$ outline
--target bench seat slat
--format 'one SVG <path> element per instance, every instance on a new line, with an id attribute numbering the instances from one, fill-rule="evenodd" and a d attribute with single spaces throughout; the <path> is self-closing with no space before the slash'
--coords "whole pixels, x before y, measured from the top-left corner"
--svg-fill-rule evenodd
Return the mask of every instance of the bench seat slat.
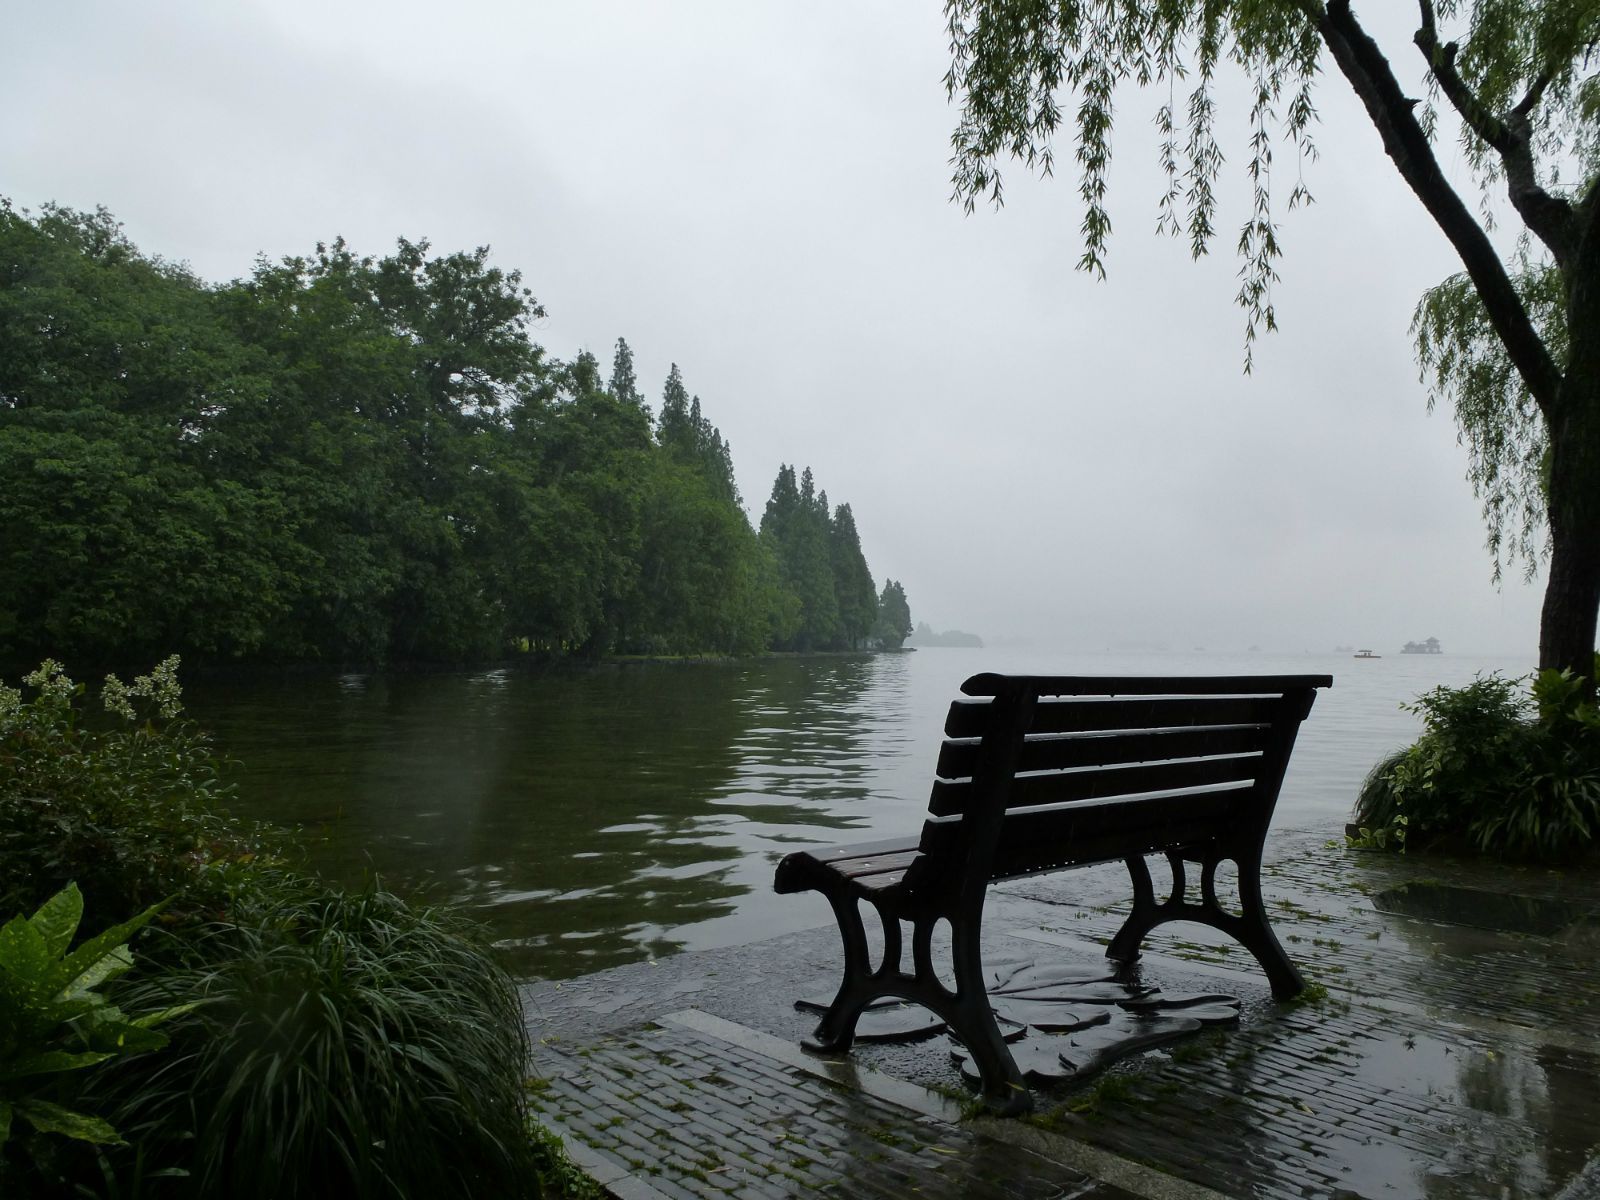
<path id="1" fill-rule="evenodd" d="M 902 843 L 901 847 L 893 854 L 879 854 L 843 860 L 830 864 L 833 869 L 846 876 L 852 878 L 903 870 L 913 861 L 919 852 L 915 845 L 907 846 Z"/>
<path id="2" fill-rule="evenodd" d="M 1199 727 L 1182 727 L 1126 733 L 1101 731 L 1080 734 L 1030 735 L 1020 748 L 1017 769 L 1023 772 L 1089 766 L 1158 761 L 1265 750 L 1271 728 L 1262 724 L 1218 725 Z M 980 738 L 944 741 L 935 771 L 939 778 L 952 780 L 974 776 L 980 756 Z"/>
<path id="3" fill-rule="evenodd" d="M 904 871 L 920 853 L 916 839 L 900 838 L 832 847 L 800 853 L 800 857 L 808 859 L 818 868 L 848 879 L 862 879 L 894 873 L 902 876 Z"/>
<path id="4" fill-rule="evenodd" d="M 915 849 L 916 843 L 914 838 L 899 837 L 858 843 L 848 844 L 806 851 L 815 859 L 832 863 L 845 860 L 897 853 Z"/>
<path id="5" fill-rule="evenodd" d="M 858 895 L 893 887 L 902 880 L 908 867 L 921 855 L 917 839 L 899 838 L 793 852 L 785 856 L 779 867 L 777 883 L 779 892 L 810 889 L 829 879 L 841 880 Z"/>

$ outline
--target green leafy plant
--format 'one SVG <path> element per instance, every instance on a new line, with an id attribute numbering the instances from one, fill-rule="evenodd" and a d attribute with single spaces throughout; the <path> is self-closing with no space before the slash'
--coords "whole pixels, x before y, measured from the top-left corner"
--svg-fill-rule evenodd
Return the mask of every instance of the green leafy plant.
<path id="1" fill-rule="evenodd" d="M 608 1194 L 573 1162 L 559 1136 L 536 1121 L 529 1121 L 529 1135 L 534 1144 L 536 1154 L 541 1161 L 539 1178 L 542 1195 L 565 1200 L 604 1200 Z"/>
<path id="2" fill-rule="evenodd" d="M 31 917 L 17 916 L 0 928 L 0 1151 L 7 1147 L 14 1121 L 19 1118 L 39 1134 L 52 1134 L 91 1143 L 114 1143 L 121 1139 L 108 1121 L 59 1102 L 65 1078 L 109 1060 L 161 1048 L 167 1039 L 152 1026 L 187 1009 L 170 1006 L 131 1019 L 97 989 L 133 967 L 132 955 L 124 943 L 156 914 L 158 905 L 71 948 L 83 915 L 83 897 L 71 884 L 47 902 Z"/>
<path id="3" fill-rule="evenodd" d="M 266 832 L 229 816 L 221 806 L 230 792 L 208 741 L 183 718 L 175 655 L 129 684 L 109 675 L 101 689 L 99 713 L 87 703 L 87 690 L 50 659 L 23 678 L 21 689 L 0 686 L 0 866 L 0 912 L 30 911 L 73 881 L 83 893 L 91 922 L 106 925 L 129 918 L 161 899 L 174 898 L 164 921 L 219 915 L 238 879 L 273 848 Z"/>
<path id="4" fill-rule="evenodd" d="M 1557 859 L 1583 854 L 1600 842 L 1600 715 L 1587 680 L 1568 671 L 1539 672 L 1525 691 L 1521 682 L 1485 676 L 1462 688 L 1435 688 L 1407 708 L 1423 717 L 1424 732 L 1417 742 L 1379 762 L 1363 785 L 1355 810 L 1356 844 L 1387 850 L 1459 849 L 1523 859 Z"/>

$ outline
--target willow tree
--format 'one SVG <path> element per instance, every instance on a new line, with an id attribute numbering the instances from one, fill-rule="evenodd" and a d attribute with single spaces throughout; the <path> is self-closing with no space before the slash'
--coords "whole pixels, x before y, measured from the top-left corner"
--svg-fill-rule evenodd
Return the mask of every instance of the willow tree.
<path id="1" fill-rule="evenodd" d="M 1310 197 L 1298 179 L 1285 198 L 1272 189 L 1272 151 L 1280 135 L 1304 158 L 1315 153 L 1313 91 L 1328 59 L 1360 99 L 1390 160 L 1458 254 L 1465 269 L 1422 297 L 1412 327 L 1431 403 L 1450 402 L 1469 453 L 1469 476 L 1481 500 L 1496 568 L 1520 558 L 1529 572 L 1548 553 L 1549 575 L 1541 619 L 1540 665 L 1591 673 L 1600 596 L 1600 6 L 1600 0 L 1419 0 L 1411 43 L 1388 51 L 1418 56 L 1423 95 L 1409 96 L 1386 52 L 1344 0 L 946 0 L 953 63 L 946 82 L 962 113 L 953 141 L 956 193 L 966 205 L 1003 198 L 999 161 L 1009 157 L 1048 174 L 1062 120 L 1070 119 L 1083 211 L 1081 268 L 1103 276 L 1110 222 L 1105 208 L 1116 92 L 1128 83 L 1152 89 L 1166 185 L 1158 209 L 1161 231 L 1186 237 L 1198 257 L 1216 237 L 1216 183 L 1223 157 L 1215 134 L 1218 73 L 1230 67 L 1243 71 L 1249 86 L 1247 173 L 1253 206 L 1238 235 L 1247 371 L 1256 334 L 1275 327 L 1271 296 L 1279 250 L 1276 214 Z M 1440 112 L 1458 128 L 1480 197 L 1460 194 L 1441 169 L 1435 147 Z M 1503 186 L 1521 230 L 1513 253 L 1502 256 L 1472 209 Z"/>

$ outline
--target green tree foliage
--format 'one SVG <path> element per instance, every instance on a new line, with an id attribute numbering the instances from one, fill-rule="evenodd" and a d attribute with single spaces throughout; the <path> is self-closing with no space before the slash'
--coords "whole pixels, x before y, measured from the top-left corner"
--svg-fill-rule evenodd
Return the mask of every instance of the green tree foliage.
<path id="1" fill-rule="evenodd" d="M 845 503 L 830 513 L 826 491 L 818 491 L 809 466 L 798 475 L 792 465 L 781 465 L 761 521 L 761 542 L 770 549 L 785 602 L 774 623 L 773 644 L 781 649 L 796 651 L 857 649 L 874 633 L 877 607 L 875 586 L 861 549 L 852 509 Z"/>
<path id="2" fill-rule="evenodd" d="M 256 645 L 280 605 L 249 546 L 277 538 L 273 500 L 246 488 L 216 488 L 203 433 L 225 399 L 260 390 L 260 364 L 234 338 L 195 280 L 179 268 L 140 256 L 107 213 L 79 214 L 48 207 L 35 223 L 0 202 L 0 478 L 0 641 L 27 658 L 52 645 L 99 657 L 137 654 L 185 642 L 220 655 Z"/>
<path id="3" fill-rule="evenodd" d="M 690 461 L 697 456 L 696 432 L 690 417 L 689 396 L 678 365 L 673 362 L 663 389 L 661 409 L 657 425 L 657 437 L 662 448 L 681 461 Z"/>
<path id="4" fill-rule="evenodd" d="M 795 598 L 796 617 L 792 634 L 779 647 L 800 652 L 826 648 L 834 637 L 838 621 L 837 598 L 834 586 L 825 500 L 819 502 L 809 466 L 804 472 L 802 485 L 792 467 L 784 465 L 780 470 L 762 520 L 761 535 L 771 546 L 784 589 Z"/>
<path id="5" fill-rule="evenodd" d="M 626 640 L 626 623 L 637 600 L 644 482 L 653 452 L 647 415 L 635 403 L 620 401 L 599 386 L 598 367 L 593 357 L 582 353 L 574 363 L 551 370 L 536 391 L 510 410 L 506 423 L 487 430 L 485 470 L 478 474 L 484 494 L 481 534 L 489 566 L 488 592 L 499 598 L 502 621 L 513 636 L 540 650 L 600 655 Z"/>
<path id="6" fill-rule="evenodd" d="M 748 653 L 767 648 L 773 575 L 740 502 L 727 446 L 717 429 L 704 417 L 698 397 L 691 399 L 675 363 L 664 386 L 657 432 L 658 450 L 647 479 L 641 562 L 641 629 L 647 632 L 635 641 L 635 649 L 669 653 L 712 652 L 726 654 Z"/>
<path id="7" fill-rule="evenodd" d="M 1550 449 L 1547 423 L 1493 329 L 1486 310 L 1470 279 L 1465 274 L 1453 276 L 1426 293 L 1414 313 L 1412 331 L 1424 376 L 1431 380 L 1430 408 L 1442 399 L 1452 402 L 1461 441 L 1468 451 L 1468 475 L 1481 502 L 1497 580 L 1504 566 L 1520 560 L 1530 579 L 1543 556 L 1549 537 L 1547 500 L 1550 478 Z M 1566 304 L 1559 272 L 1533 263 L 1525 251 L 1512 278 L 1524 305 L 1558 362 L 1567 359 Z"/>
<path id="8" fill-rule="evenodd" d="M 1550 572 L 1541 624 L 1540 665 L 1590 674 L 1600 602 L 1600 16 L 1596 4 L 1500 0 L 1417 0 L 1414 45 L 1393 50 L 1420 54 L 1428 95 L 1409 97 L 1386 56 L 1345 0 L 1240 0 L 1041 5 L 1032 0 L 946 0 L 953 61 L 946 83 L 963 110 L 954 138 L 956 193 L 967 202 L 1002 198 L 1001 157 L 1049 172 L 1064 113 L 1073 133 L 1083 208 L 1083 269 L 1102 274 L 1111 225 L 1105 208 L 1116 96 L 1124 81 L 1154 88 L 1165 188 L 1160 200 L 1160 228 L 1187 238 L 1198 256 L 1214 238 L 1221 151 L 1215 134 L 1217 73 L 1231 62 L 1250 82 L 1246 171 L 1252 205 L 1238 238 L 1242 282 L 1237 299 L 1246 311 L 1246 370 L 1255 334 L 1276 324 L 1271 292 L 1279 253 L 1272 171 L 1276 125 L 1301 160 L 1313 155 L 1313 86 L 1329 59 L 1363 104 L 1392 163 L 1458 253 L 1465 271 L 1424 296 L 1413 325 L 1420 361 L 1434 398 L 1452 401 L 1470 455 L 1469 475 L 1483 500 L 1497 572 L 1502 555 L 1534 558 L 1548 547 Z M 1484 190 L 1504 186 L 1524 236 L 1509 266 L 1439 164 L 1434 138 L 1441 108 L 1458 123 L 1466 161 Z M 1310 199 L 1298 174 L 1286 206 Z"/>
<path id="9" fill-rule="evenodd" d="M 553 654 L 757 652 L 777 643 L 817 648 L 858 644 L 859 614 L 841 627 L 836 610 L 855 602 L 865 567 L 833 531 L 824 500 L 807 494 L 810 568 L 803 606 L 772 544 L 757 537 L 741 504 L 729 446 L 673 365 L 655 423 L 638 390 L 631 348 L 619 338 L 607 384 L 592 354 L 555 363 L 528 336 L 543 311 L 516 274 L 492 265 L 487 248 L 444 255 L 405 239 L 385 258 L 363 257 L 338 240 L 307 256 L 260 262 L 248 278 L 215 287 L 136 249 L 108 213 L 47 208 L 35 218 L 0 201 L 0 531 L 0 663 L 56 656 L 107 665 L 181 651 L 193 661 L 484 661 L 518 646 Z M 833 556 L 853 580 L 834 584 Z"/>
<path id="10" fill-rule="evenodd" d="M 638 389 L 632 352 L 625 339 L 618 338 L 614 354 L 612 374 L 609 383 L 609 391 L 618 401 L 642 408 L 645 407 L 643 398 Z"/>
<path id="11" fill-rule="evenodd" d="M 829 511 L 826 493 L 817 493 L 811 469 L 807 466 L 801 475 L 798 507 L 791 523 L 785 563 L 790 567 L 790 583 L 801 603 L 801 623 L 797 649 L 827 648 L 834 643 L 838 633 L 839 617 L 830 544 Z"/>
<path id="12" fill-rule="evenodd" d="M 874 634 L 885 649 L 899 650 L 910 635 L 913 627 L 908 602 L 903 586 L 898 581 L 887 580 L 877 603 L 877 613 Z"/>
<path id="13" fill-rule="evenodd" d="M 852 510 L 847 503 L 835 507 L 829 528 L 830 556 L 833 570 L 839 637 L 847 648 L 856 649 L 872 634 L 877 618 L 877 595 L 874 583 L 860 546 Z"/>

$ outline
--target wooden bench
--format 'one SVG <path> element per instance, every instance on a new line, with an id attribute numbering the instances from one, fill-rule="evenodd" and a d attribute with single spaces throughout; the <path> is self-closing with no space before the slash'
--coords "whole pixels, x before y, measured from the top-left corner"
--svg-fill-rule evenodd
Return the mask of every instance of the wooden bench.
<path id="1" fill-rule="evenodd" d="M 877 999 L 894 996 L 926 1006 L 966 1045 L 981 1073 L 985 1106 L 1008 1115 L 1028 1110 L 1031 1100 L 989 1005 L 981 961 L 980 928 L 987 887 L 992 881 L 1123 859 L 1132 879 L 1133 909 L 1109 944 L 1107 957 L 1130 965 L 1148 931 L 1174 919 L 1202 922 L 1232 936 L 1256 957 L 1279 1000 L 1294 996 L 1305 984 L 1270 928 L 1258 879 L 1264 841 L 1299 725 L 1330 676 L 1190 677 L 1046 677 L 981 674 L 966 680 L 948 714 L 929 809 L 920 837 L 790 853 L 776 867 L 777 892 L 819 891 L 830 901 L 845 950 L 842 983 L 806 1048 L 830 1054 L 849 1050 L 862 1009 Z M 938 921 L 949 921 L 954 989 L 936 975 L 931 946 Z M 859 902 L 872 903 L 883 925 L 883 960 L 873 967 Z M 1158 901 L 1144 856 L 1165 852 L 1174 877 L 1171 894 Z M 1237 914 L 1216 893 L 1216 870 L 1231 860 L 1238 878 Z M 1199 865 L 1199 899 L 1188 898 L 1185 864 Z M 911 925 L 911 971 L 902 968 L 902 920 Z"/>

